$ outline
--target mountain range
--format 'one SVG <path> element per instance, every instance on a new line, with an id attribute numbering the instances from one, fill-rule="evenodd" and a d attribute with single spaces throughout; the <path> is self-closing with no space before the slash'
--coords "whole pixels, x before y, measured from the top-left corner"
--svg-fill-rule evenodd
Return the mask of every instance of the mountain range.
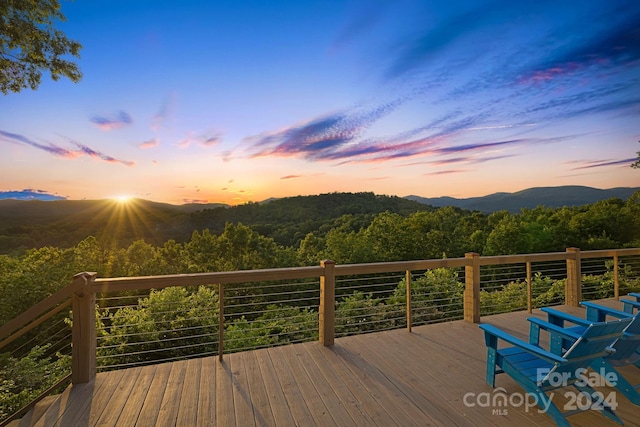
<path id="1" fill-rule="evenodd" d="M 555 208 L 565 206 L 581 206 L 612 198 L 626 199 L 636 192 L 640 191 L 640 187 L 620 187 L 608 189 L 601 189 L 584 186 L 558 186 L 554 187 L 535 187 L 512 193 L 500 192 L 478 197 L 464 198 L 444 197 L 428 198 L 415 195 L 404 196 L 405 199 L 435 207 L 453 206 L 467 210 L 475 210 L 485 213 L 507 210 L 511 213 L 517 213 L 523 208 L 531 209 L 540 206 Z M 7 199 L 11 200 L 59 202 L 66 201 L 68 203 L 58 203 L 62 208 L 60 214 L 64 215 L 68 213 L 68 209 L 75 210 L 76 204 L 62 197 L 49 194 L 40 190 L 24 190 L 22 191 L 0 191 L 0 201 Z M 230 206 L 220 203 L 171 205 L 162 203 L 148 202 L 157 206 L 163 205 L 170 210 L 189 213 L 203 210 Z M 11 209 L 18 206 L 14 203 L 0 204 L 0 210 Z M 270 198 L 259 203 L 265 204 L 284 199 Z M 298 200 L 307 197 L 313 198 L 317 196 L 294 196 Z M 94 202 L 92 201 L 75 201 L 79 202 Z M 49 205 L 46 209 L 53 207 Z"/>
<path id="2" fill-rule="evenodd" d="M 583 186 L 559 186 L 557 187 L 537 187 L 524 190 L 513 193 L 501 192 L 480 197 L 462 198 L 445 197 L 427 198 L 414 195 L 405 196 L 404 198 L 437 207 L 453 206 L 468 210 L 474 210 L 489 213 L 501 210 L 506 210 L 514 214 L 525 208 L 531 209 L 541 205 L 550 208 L 556 208 L 564 206 L 579 206 L 586 205 L 611 198 L 627 199 L 636 192 L 640 191 L 640 187 L 621 187 L 609 189 L 600 189 Z"/>
<path id="3" fill-rule="evenodd" d="M 346 226 L 356 229 L 367 225 L 377 213 L 387 212 L 405 216 L 420 211 L 430 211 L 446 206 L 487 213 L 504 210 L 517 214 L 522 208 L 574 206 L 588 205 L 610 198 L 627 199 L 640 188 L 618 188 L 603 190 L 588 187 L 566 186 L 562 187 L 534 188 L 514 193 L 498 193 L 482 197 L 459 199 L 450 197 L 426 198 L 415 196 L 404 197 L 379 195 L 372 193 L 332 193 L 271 199 L 259 203 L 253 202 L 236 206 L 220 204 L 190 204 L 176 205 L 140 199 L 132 199 L 124 202 L 111 199 L 99 200 L 19 200 L 0 197 L 0 254 L 15 253 L 31 248 L 46 246 L 71 247 L 88 236 L 112 239 L 123 244 L 139 239 L 159 246 L 171 239 L 181 242 L 188 241 L 194 231 L 207 229 L 216 234 L 222 233 L 228 223 L 245 225 L 285 246 L 292 246 L 309 233 L 326 233 L 329 228 Z"/>

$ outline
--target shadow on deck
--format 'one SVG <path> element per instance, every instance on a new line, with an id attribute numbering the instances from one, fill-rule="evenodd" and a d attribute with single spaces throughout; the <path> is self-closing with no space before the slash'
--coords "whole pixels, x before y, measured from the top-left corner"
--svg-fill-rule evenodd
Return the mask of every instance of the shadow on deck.
<path id="1" fill-rule="evenodd" d="M 211 357 L 101 373 L 90 383 L 68 387 L 38 420 L 24 418 L 22 425 L 92 426 L 173 425 L 185 426 L 208 425 L 231 426 L 350 426 L 453 426 L 553 426 L 551 419 L 534 407 L 527 410 L 515 400 L 507 407 L 494 407 L 477 396 L 493 396 L 493 390 L 484 382 L 486 351 L 482 331 L 474 324 L 462 321 L 415 327 L 412 332 L 396 330 L 336 339 L 334 347 L 325 347 L 315 342 L 224 355 L 223 363 Z M 526 340 L 528 332 L 527 311 L 482 317 L 483 323 L 490 323 Z M 618 393 L 616 411 L 627 425 L 640 425 L 640 409 Z M 594 410 L 568 418 L 574 426 L 617 425 Z M 524 392 L 509 377 L 502 375 L 497 377 L 497 387 L 503 387 L 508 396 Z M 629 367 L 620 370 L 632 383 L 640 383 L 640 369 Z M 560 309 L 580 315 L 582 309 L 564 306 Z M 606 395 L 616 389 L 598 388 Z M 606 300 L 603 304 L 616 306 L 616 301 Z M 536 309 L 532 316 L 545 317 Z"/>

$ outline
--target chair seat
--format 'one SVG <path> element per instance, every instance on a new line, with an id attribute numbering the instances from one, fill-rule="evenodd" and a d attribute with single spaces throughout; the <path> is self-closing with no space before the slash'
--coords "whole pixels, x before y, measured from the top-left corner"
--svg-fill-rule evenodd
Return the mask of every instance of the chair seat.
<path id="1" fill-rule="evenodd" d="M 497 350 L 497 354 L 504 359 L 503 361 L 514 367 L 514 368 L 533 382 L 538 383 L 538 377 L 539 369 L 543 369 L 548 370 L 553 368 L 553 364 L 537 357 L 526 351 L 516 347 L 510 347 Z"/>

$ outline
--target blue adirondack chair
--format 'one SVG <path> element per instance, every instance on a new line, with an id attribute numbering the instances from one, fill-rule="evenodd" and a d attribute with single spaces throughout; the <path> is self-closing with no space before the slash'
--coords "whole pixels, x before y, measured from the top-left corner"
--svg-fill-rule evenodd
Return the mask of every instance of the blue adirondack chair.
<path id="1" fill-rule="evenodd" d="M 591 324 L 580 334 L 574 332 L 536 318 L 529 318 L 531 330 L 536 332 L 530 335 L 528 343 L 509 334 L 490 324 L 478 325 L 483 330 L 488 351 L 486 370 L 486 381 L 491 387 L 495 387 L 495 375 L 505 372 L 511 377 L 524 389 L 528 396 L 535 396 L 535 402 L 561 427 L 571 427 L 565 417 L 583 411 L 579 409 L 572 411 L 562 412 L 553 402 L 546 392 L 556 389 L 572 386 L 589 397 L 595 396 L 595 390 L 583 381 L 582 372 L 595 360 L 608 355 L 610 345 L 621 336 L 633 319 L 629 318 Z M 569 348 L 556 354 L 540 347 L 540 329 L 574 342 Z M 622 421 L 608 404 L 602 402 L 600 413 L 622 425 Z M 499 339 L 508 343 L 512 347 L 498 348 Z M 556 379 L 562 377 L 562 382 Z"/>
<path id="2" fill-rule="evenodd" d="M 540 309 L 548 314 L 548 322 L 564 328 L 566 321 L 576 325 L 564 329 L 580 334 L 593 322 L 604 322 L 609 317 L 621 319 L 630 318 L 633 320 L 625 330 L 623 335 L 610 346 L 616 351 L 603 358 L 595 360 L 591 363 L 591 368 L 596 371 L 616 380 L 616 388 L 628 399 L 633 403 L 640 406 L 640 384 L 634 386 L 617 371 L 614 367 L 634 365 L 640 369 L 640 301 L 625 300 L 621 300 L 624 306 L 624 311 L 620 311 L 589 302 L 580 303 L 586 308 L 586 320 L 548 307 Z M 551 351 L 556 353 L 562 349 L 570 348 L 572 341 L 551 332 Z M 636 298 L 640 300 L 640 293 Z M 633 310 L 639 310 L 635 314 Z"/>

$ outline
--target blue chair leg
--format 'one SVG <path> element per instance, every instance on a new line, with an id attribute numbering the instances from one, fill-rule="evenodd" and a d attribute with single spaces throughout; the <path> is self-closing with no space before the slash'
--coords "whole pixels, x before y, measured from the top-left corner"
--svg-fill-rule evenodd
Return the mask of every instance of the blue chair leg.
<path id="1" fill-rule="evenodd" d="M 595 361 L 589 366 L 598 373 L 603 372 L 607 375 L 612 376 L 616 381 L 615 388 L 619 391 L 629 400 L 634 404 L 640 406 L 640 394 L 634 385 L 633 385 L 627 380 L 608 362 L 604 359 L 595 360 Z"/>

